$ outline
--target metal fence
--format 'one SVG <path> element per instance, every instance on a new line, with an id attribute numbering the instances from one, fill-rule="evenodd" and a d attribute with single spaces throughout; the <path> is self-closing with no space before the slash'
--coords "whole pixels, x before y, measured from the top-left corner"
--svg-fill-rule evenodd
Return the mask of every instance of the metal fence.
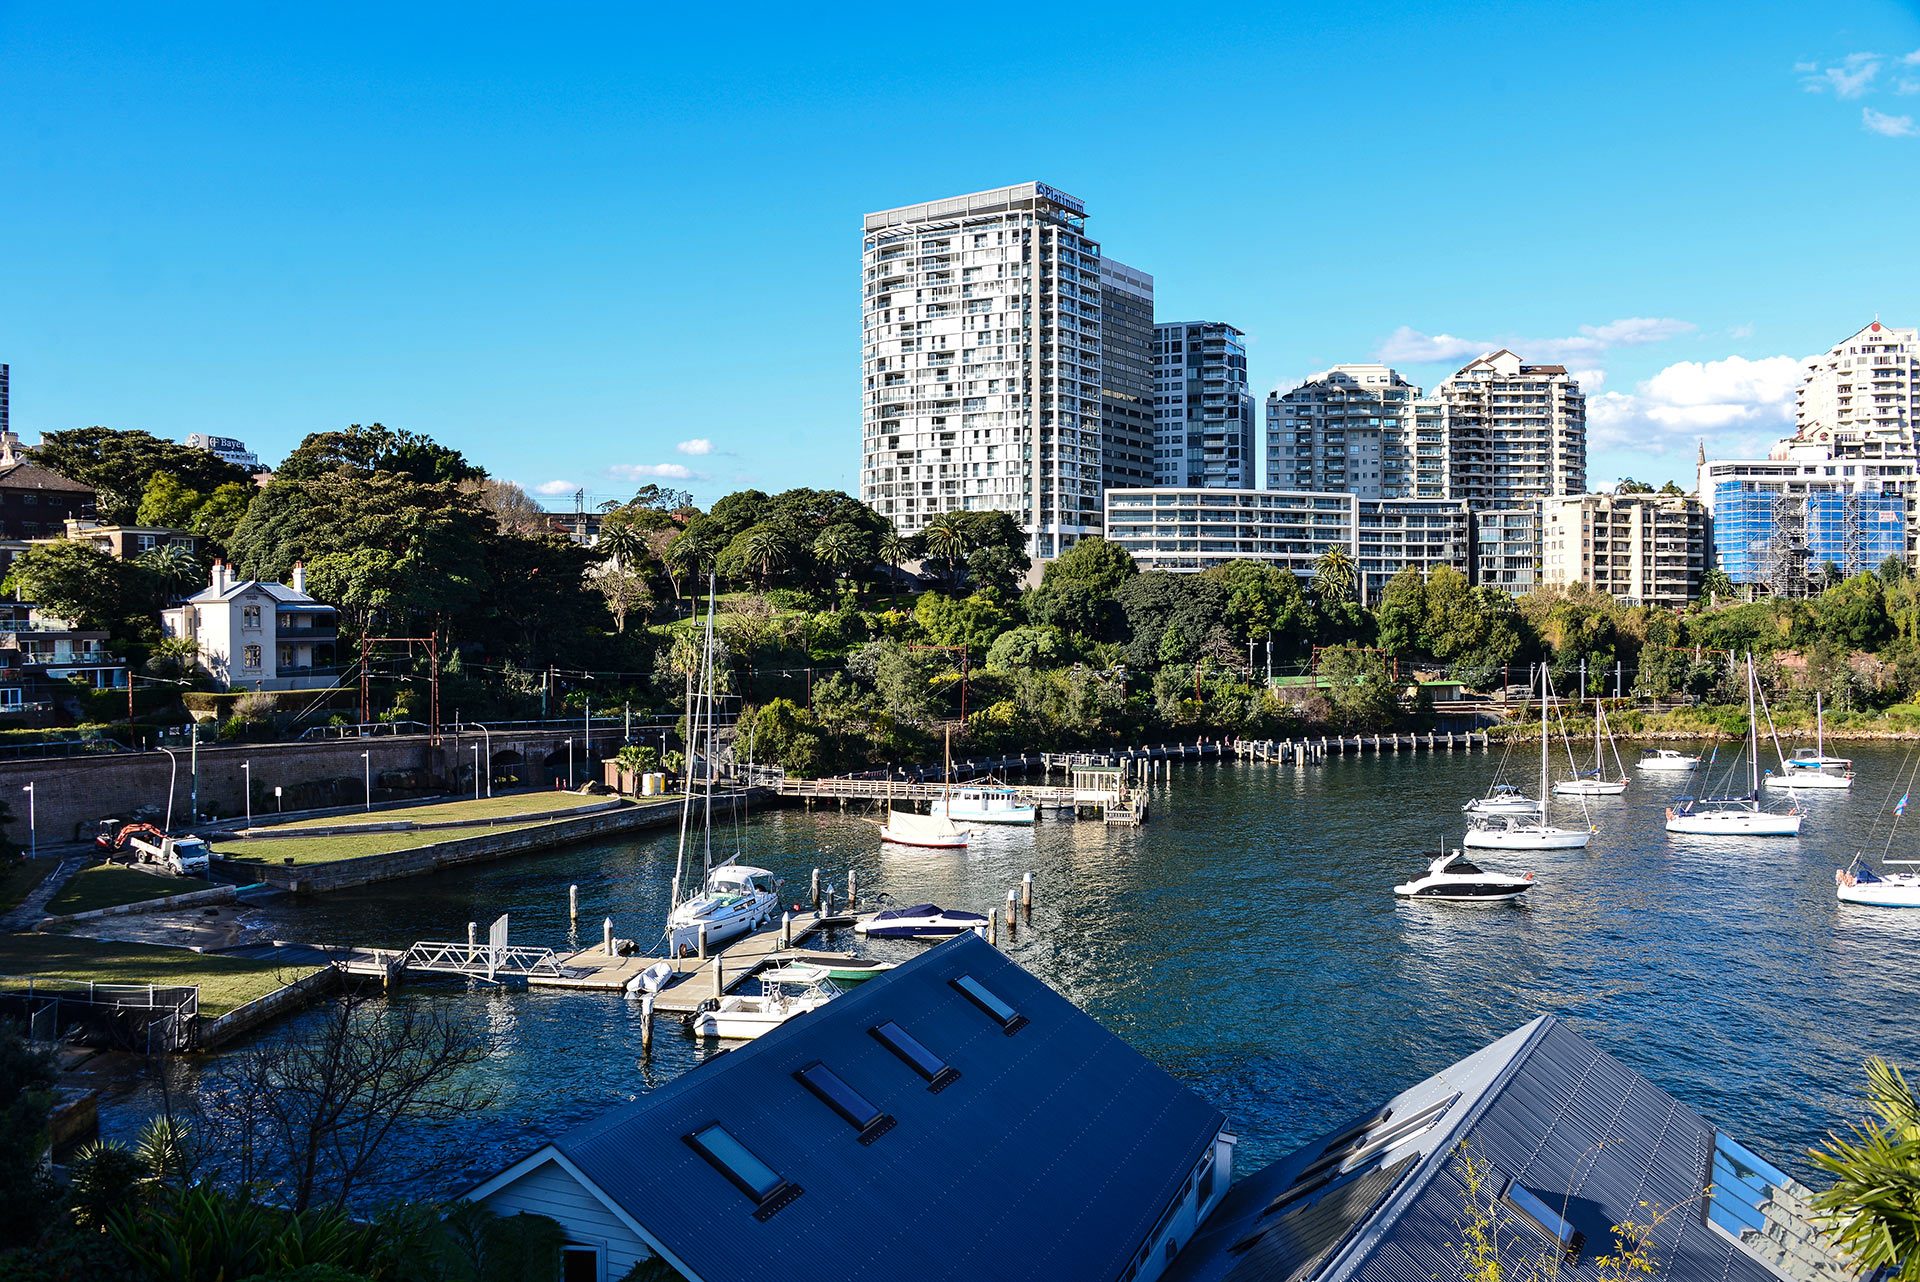
<path id="1" fill-rule="evenodd" d="M 198 988 L 88 983 L 27 977 L 24 986 L 0 990 L 0 1011 L 22 1023 L 31 1039 L 150 1054 L 191 1050 L 197 1044 Z"/>

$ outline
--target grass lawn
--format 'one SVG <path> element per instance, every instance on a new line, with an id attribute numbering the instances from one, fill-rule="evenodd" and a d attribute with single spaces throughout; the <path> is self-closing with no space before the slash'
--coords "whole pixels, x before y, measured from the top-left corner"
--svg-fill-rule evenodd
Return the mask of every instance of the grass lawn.
<path id="1" fill-rule="evenodd" d="M 0 912 L 18 906 L 61 861 L 56 857 L 41 857 L 36 859 L 26 860 L 0 874 Z"/>
<path id="2" fill-rule="evenodd" d="M 279 864 L 291 856 L 296 866 L 322 864 L 366 856 L 391 853 L 478 835 L 474 832 L 457 829 L 438 829 L 423 831 L 382 832 L 297 838 L 253 838 L 221 843 L 215 850 L 221 857 L 238 862 Z M 495 825 L 484 830 L 486 834 L 504 833 L 537 826 L 533 823 Z"/>
<path id="3" fill-rule="evenodd" d="M 0 987 L 23 988 L 26 976 L 82 982 L 148 984 L 167 986 L 197 985 L 200 989 L 200 1013 L 209 1016 L 221 1015 L 313 972 L 313 967 L 285 967 L 272 962 L 204 955 L 183 949 L 47 934 L 0 935 Z"/>
<path id="4" fill-rule="evenodd" d="M 208 888 L 208 883 L 202 879 L 167 876 L 128 868 L 101 865 L 82 869 L 47 904 L 48 915 L 64 915 L 149 900 Z"/>
<path id="5" fill-rule="evenodd" d="M 436 823 L 484 820 L 571 809 L 582 806 L 602 804 L 614 798 L 548 790 L 524 792 L 473 800 L 447 802 L 353 814 L 341 814 L 271 826 L 291 831 L 307 828 L 323 828 L 365 823 L 408 821 L 416 823 Z M 263 818 L 258 826 L 268 826 Z"/>

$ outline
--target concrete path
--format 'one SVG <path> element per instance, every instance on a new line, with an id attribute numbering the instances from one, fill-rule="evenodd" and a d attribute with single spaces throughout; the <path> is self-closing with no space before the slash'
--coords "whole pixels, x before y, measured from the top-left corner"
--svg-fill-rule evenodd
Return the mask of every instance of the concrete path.
<path id="1" fill-rule="evenodd" d="M 66 858 L 49 873 L 21 904 L 0 919 L 0 932 L 21 932 L 29 930 L 46 915 L 45 906 L 71 877 L 90 862 L 90 856 L 81 855 Z"/>

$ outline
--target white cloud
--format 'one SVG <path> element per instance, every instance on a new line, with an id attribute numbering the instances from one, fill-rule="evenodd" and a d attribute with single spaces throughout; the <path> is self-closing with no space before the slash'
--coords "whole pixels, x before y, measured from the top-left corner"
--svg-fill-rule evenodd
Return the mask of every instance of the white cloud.
<path id="1" fill-rule="evenodd" d="M 1795 70 L 1803 74 L 1805 88 L 1810 92 L 1833 91 L 1838 98 L 1851 99 L 1861 97 L 1871 88 L 1883 65 L 1882 55 L 1871 52 L 1856 52 L 1843 57 L 1838 64 L 1822 69 L 1810 64 L 1796 63 Z"/>
<path id="2" fill-rule="evenodd" d="M 1920 135 L 1920 128 L 1916 128 L 1914 118 L 1909 115 L 1889 115 L 1870 108 L 1863 108 L 1862 125 L 1868 131 L 1888 137 L 1910 137 Z"/>
<path id="3" fill-rule="evenodd" d="M 1402 325 L 1379 348 L 1382 361 L 1416 363 L 1469 359 L 1496 349 L 1498 344 L 1459 338 L 1447 334 L 1429 335 Z"/>
<path id="4" fill-rule="evenodd" d="M 1895 93 L 1902 96 L 1920 93 L 1920 79 L 1904 77 L 1896 84 Z"/>
<path id="5" fill-rule="evenodd" d="M 1442 334 L 1432 336 L 1404 325 L 1394 331 L 1379 348 L 1379 359 L 1391 363 L 1425 363 L 1470 359 L 1504 347 L 1529 360 L 1599 359 L 1610 347 L 1643 345 L 1663 341 L 1695 330 L 1695 324 L 1671 318 L 1629 317 L 1598 325 L 1580 325 L 1578 334 L 1559 338 L 1509 338 L 1497 341 L 1479 341 Z"/>
<path id="6" fill-rule="evenodd" d="M 1597 448 L 1630 449 L 1639 453 L 1658 454 L 1700 436 L 1718 437 L 1719 445 L 1709 444 L 1709 451 L 1740 456 L 1765 446 L 1791 429 L 1796 392 L 1808 361 L 1783 355 L 1751 361 L 1734 355 L 1718 361 L 1674 363 L 1639 385 L 1634 393 L 1608 392 L 1588 400 L 1589 437 Z"/>
<path id="7" fill-rule="evenodd" d="M 1920 66 L 1920 50 L 1916 50 L 1902 56 L 1899 60 L 1902 65 L 1909 66 Z"/>
<path id="8" fill-rule="evenodd" d="M 702 438 L 696 438 L 678 443 L 676 447 L 678 451 L 684 454 L 695 456 L 702 456 L 714 453 L 714 444 L 710 439 Z"/>
<path id="9" fill-rule="evenodd" d="M 1582 390 L 1590 395 L 1603 387 L 1606 379 L 1606 371 L 1598 368 L 1570 370 L 1571 377 L 1581 386 Z"/>
<path id="10" fill-rule="evenodd" d="M 1601 326 L 1580 326 L 1580 333 L 1610 346 L 1623 345 L 1639 345 L 1666 340 L 1693 331 L 1696 327 L 1692 323 L 1670 318 L 1652 318 L 1636 317 L 1617 320 Z"/>
<path id="11" fill-rule="evenodd" d="M 1754 324 L 1750 322 L 1729 328 L 1727 332 L 1730 337 L 1741 340 L 1751 338 L 1755 332 L 1756 328 Z"/>
<path id="12" fill-rule="evenodd" d="M 710 478 L 680 463 L 616 465 L 608 469 L 609 474 L 616 479 L 629 480 L 654 479 L 683 480 L 705 480 Z"/>
<path id="13" fill-rule="evenodd" d="M 561 479 L 556 479 L 540 483 L 532 487 L 535 494 L 551 497 L 572 493 L 582 488 L 573 481 Z"/>

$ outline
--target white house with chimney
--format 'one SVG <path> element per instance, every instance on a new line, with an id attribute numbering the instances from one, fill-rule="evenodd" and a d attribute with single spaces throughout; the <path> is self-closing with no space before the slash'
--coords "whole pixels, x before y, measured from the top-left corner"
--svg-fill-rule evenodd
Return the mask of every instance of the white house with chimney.
<path id="1" fill-rule="evenodd" d="M 307 595 L 304 565 L 295 564 L 290 585 L 240 578 L 220 559 L 212 564 L 209 586 L 161 614 L 163 635 L 197 641 L 200 663 L 224 689 L 288 690 L 302 688 L 333 675 L 337 625 L 335 609 Z"/>

